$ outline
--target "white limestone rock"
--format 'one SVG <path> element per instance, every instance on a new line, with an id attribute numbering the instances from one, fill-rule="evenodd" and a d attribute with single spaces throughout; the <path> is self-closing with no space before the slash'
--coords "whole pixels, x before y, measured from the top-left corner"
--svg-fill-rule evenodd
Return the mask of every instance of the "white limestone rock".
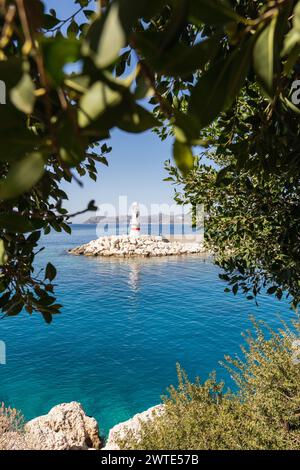
<path id="1" fill-rule="evenodd" d="M 84 449 L 101 449 L 101 443 L 97 421 L 93 418 L 87 416 L 84 411 L 80 403 L 76 402 L 71 402 L 58 405 L 52 408 L 48 414 L 36 418 L 25 424 L 25 432 L 32 442 L 36 442 L 36 447 L 41 450 L 61 450 Z"/>
<path id="2" fill-rule="evenodd" d="M 160 416 L 164 411 L 164 405 L 160 404 L 149 409 L 141 413 L 137 414 L 127 421 L 118 424 L 111 429 L 105 446 L 102 450 L 120 450 L 118 443 L 119 440 L 125 440 L 129 433 L 134 435 L 138 440 L 141 427 L 141 423 L 151 420 L 156 416 Z"/>

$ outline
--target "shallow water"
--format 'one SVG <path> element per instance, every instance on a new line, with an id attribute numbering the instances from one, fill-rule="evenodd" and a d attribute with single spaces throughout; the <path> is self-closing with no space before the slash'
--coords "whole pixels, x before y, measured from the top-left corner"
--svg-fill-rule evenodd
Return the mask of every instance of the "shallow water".
<path id="1" fill-rule="evenodd" d="M 204 261 L 196 257 L 189 257 L 130 260 L 117 260 L 71 256 L 67 253 L 68 249 L 96 238 L 96 226 L 74 225 L 72 237 L 65 234 L 53 233 L 45 239 L 46 250 L 39 256 L 38 264 L 43 265 L 49 260 L 57 266 L 59 273 L 59 301 L 64 304 L 62 314 L 55 317 L 52 325 L 46 325 L 39 314 L 29 315 L 25 313 L 17 317 L 3 319 L 0 324 L 0 339 L 7 343 L 7 365 L 0 365 L 0 400 L 22 410 L 27 419 L 46 413 L 50 408 L 58 403 L 75 400 L 83 404 L 87 412 L 98 420 L 102 431 L 107 432 L 110 427 L 159 402 L 160 396 L 171 383 L 176 384 L 176 362 L 180 363 L 192 378 L 198 375 L 205 379 L 212 369 L 216 369 L 220 377 L 230 380 L 218 363 L 224 355 L 237 353 L 242 342 L 241 332 L 249 327 L 249 316 L 253 314 L 258 318 L 265 319 L 275 328 L 279 323 L 276 313 L 285 317 L 293 316 L 287 304 L 266 296 L 260 298 L 259 307 L 238 295 L 224 294 L 224 284 L 218 277 L 218 270 L 209 260 Z"/>

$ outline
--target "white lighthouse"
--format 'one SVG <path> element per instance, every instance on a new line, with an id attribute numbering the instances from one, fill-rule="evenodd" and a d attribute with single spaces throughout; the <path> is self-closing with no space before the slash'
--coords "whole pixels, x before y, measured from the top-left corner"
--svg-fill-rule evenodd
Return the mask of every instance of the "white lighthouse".
<path id="1" fill-rule="evenodd" d="M 133 237 L 139 237 L 140 235 L 140 212 L 139 205 L 136 201 L 132 204 L 131 215 L 130 232 L 130 236 Z"/>

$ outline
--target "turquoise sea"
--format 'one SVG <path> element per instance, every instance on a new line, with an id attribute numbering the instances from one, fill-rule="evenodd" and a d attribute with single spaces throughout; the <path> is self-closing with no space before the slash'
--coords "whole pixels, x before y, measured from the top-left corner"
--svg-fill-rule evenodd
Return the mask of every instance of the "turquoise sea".
<path id="1" fill-rule="evenodd" d="M 0 340 L 5 341 L 7 349 L 7 365 L 0 365 L 0 400 L 23 411 L 27 419 L 46 413 L 56 404 L 76 400 L 83 404 L 88 414 L 97 419 L 103 432 L 107 432 L 112 426 L 158 403 L 167 386 L 176 383 L 176 362 L 180 363 L 192 378 L 199 376 L 204 379 L 212 369 L 216 369 L 219 377 L 227 380 L 228 386 L 233 384 L 219 364 L 225 354 L 236 354 L 243 341 L 241 333 L 250 326 L 249 316 L 253 314 L 258 318 L 268 320 L 273 327 L 279 326 L 278 314 L 285 318 L 292 315 L 287 303 L 266 296 L 259 298 L 259 307 L 242 297 L 224 293 L 224 284 L 218 277 L 218 269 L 209 260 L 203 261 L 196 257 L 189 257 L 131 260 L 118 260 L 70 256 L 68 249 L 96 238 L 96 227 L 92 225 L 73 225 L 73 235 L 52 233 L 42 241 L 46 249 L 38 256 L 38 265 L 43 266 L 48 260 L 57 266 L 59 286 L 57 293 L 64 306 L 62 314 L 55 317 L 52 325 L 46 325 L 39 314 L 29 315 L 25 313 L 13 318 L 5 318 L 0 323 Z"/>

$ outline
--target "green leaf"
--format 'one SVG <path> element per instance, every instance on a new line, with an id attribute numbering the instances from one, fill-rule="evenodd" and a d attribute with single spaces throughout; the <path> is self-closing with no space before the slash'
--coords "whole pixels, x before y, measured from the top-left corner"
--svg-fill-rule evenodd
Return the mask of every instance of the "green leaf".
<path id="1" fill-rule="evenodd" d="M 194 165 L 194 157 L 191 149 L 190 146 L 189 146 L 178 141 L 175 141 L 173 149 L 173 154 L 174 160 L 177 166 L 181 173 L 185 176 L 189 173 L 189 171 L 193 169 Z"/>
<path id="2" fill-rule="evenodd" d="M 99 162 L 103 164 L 108 167 L 109 165 L 107 158 L 104 156 L 100 156 L 96 155 L 98 156 L 94 156 L 94 159 Z"/>
<path id="3" fill-rule="evenodd" d="M 168 178 L 164 178 L 163 181 L 166 182 L 174 182 L 174 178 L 170 177 L 166 177 Z"/>
<path id="4" fill-rule="evenodd" d="M 136 35 L 136 40 L 137 46 L 143 53 L 147 60 L 155 69 L 159 73 L 163 75 L 178 76 L 187 76 L 204 67 L 208 61 L 213 59 L 219 47 L 220 41 L 220 37 L 213 37 L 202 41 L 194 46 L 190 47 L 180 43 L 171 48 L 166 51 L 163 50 L 163 44 L 168 36 L 164 33 L 159 33 L 148 31 L 142 33 Z"/>
<path id="5" fill-rule="evenodd" d="M 45 279 L 48 279 L 51 283 L 54 280 L 57 274 L 57 271 L 55 267 L 49 262 L 46 267 L 45 274 Z"/>
<path id="6" fill-rule="evenodd" d="M 76 37 L 79 31 L 79 27 L 75 20 L 72 20 L 67 30 L 67 35 L 72 38 L 74 36 Z"/>
<path id="7" fill-rule="evenodd" d="M 35 93 L 35 87 L 30 75 L 26 72 L 22 77 L 20 81 L 10 92 L 10 98 L 12 102 L 16 107 L 18 109 L 23 112 L 27 114 L 31 114 L 34 108 L 35 100 L 36 100 Z"/>
<path id="8" fill-rule="evenodd" d="M 285 66 L 285 71 L 288 75 L 293 68 L 296 62 L 299 58 L 300 52 L 300 2 L 298 2 L 295 7 L 293 14 L 293 27 L 286 36 L 284 42 L 284 46 L 281 54 L 282 58 L 287 56 L 287 62 Z"/>
<path id="9" fill-rule="evenodd" d="M 121 93 L 112 89 L 106 85 L 102 82 L 98 81 L 99 82 L 94 83 L 86 93 L 80 98 L 78 117 L 79 126 L 83 128 L 87 126 L 94 120 L 103 114 L 107 108 L 112 107 L 120 103 L 122 99 Z"/>
<path id="10" fill-rule="evenodd" d="M 284 66 L 284 72 L 289 76 L 292 71 L 294 67 L 294 66 L 299 59 L 300 55 L 300 33 L 297 41 L 294 46 L 291 50 L 288 55 L 287 60 Z"/>
<path id="11" fill-rule="evenodd" d="M 16 130 L 5 129 L 4 132 L 0 131 L 1 146 L 0 161 L 4 161 L 8 162 L 14 160 L 19 159 L 29 152 L 36 148 L 40 145 L 41 141 L 42 140 L 24 127 L 23 128 Z"/>
<path id="12" fill-rule="evenodd" d="M 8 129 L 17 136 L 17 130 L 24 128 L 24 114 L 17 109 L 11 101 L 11 91 L 19 84 L 23 77 L 22 62 L 20 59 L 14 58 L 8 58 L 10 59 L 0 61 L 0 80 L 4 82 L 5 86 L 5 93 L 6 105 L 0 105 L 0 120 L 1 124 L 0 128 L 0 132 L 5 134 Z"/>
<path id="13" fill-rule="evenodd" d="M 118 123 L 118 127 L 123 130 L 127 132 L 136 133 L 140 133 L 153 128 L 161 125 L 160 121 L 151 113 L 142 107 L 137 104 L 130 112 L 123 115 L 122 119 Z"/>
<path id="14" fill-rule="evenodd" d="M 54 15 L 48 14 L 44 14 L 43 17 L 43 28 L 48 30 L 53 28 L 58 25 L 61 21 L 56 17 Z"/>
<path id="15" fill-rule="evenodd" d="M 25 192 L 30 190 L 40 179 L 44 172 L 44 162 L 43 155 L 38 152 L 32 152 L 22 160 L 12 165 L 5 179 L 4 178 L 0 180 L 0 200 L 5 200 L 14 198 L 19 196 Z"/>
<path id="16" fill-rule="evenodd" d="M 24 233 L 31 232 L 42 227 L 44 223 L 43 221 L 36 221 L 30 220 L 27 216 L 11 212 L 13 213 L 0 213 L 0 228 L 12 233 Z"/>
<path id="17" fill-rule="evenodd" d="M 235 12 L 231 7 L 230 3 L 226 0 L 197 0 L 190 2 L 189 15 L 192 21 L 197 23 L 198 22 L 206 24 L 215 25 L 223 25 L 233 21 L 238 22 L 244 21 L 244 19 L 237 14 Z"/>
<path id="18" fill-rule="evenodd" d="M 277 296 L 278 300 L 281 300 L 283 295 L 283 292 L 281 288 L 278 288 L 276 294 L 276 298 Z"/>
<path id="19" fill-rule="evenodd" d="M 282 53 L 282 56 L 285 56 L 291 53 L 295 46 L 298 46 L 300 43 L 300 31 L 299 31 L 294 28 L 287 35 L 285 39 L 284 46 Z"/>
<path id="20" fill-rule="evenodd" d="M 42 290 L 41 290 L 39 294 L 40 296 L 39 303 L 40 303 L 44 306 L 48 307 L 52 305 L 56 300 L 56 297 L 50 295 L 46 292 Z"/>
<path id="21" fill-rule="evenodd" d="M 277 286 L 273 286 L 269 288 L 268 287 L 267 294 L 271 295 L 274 294 L 277 290 Z"/>
<path id="22" fill-rule="evenodd" d="M 0 74 L 1 80 L 5 81 L 6 87 L 6 88 L 10 90 L 12 88 L 17 85 L 17 84 L 21 79 L 23 74 L 22 67 L 22 61 L 18 58 L 14 57 L 12 58 L 8 58 L 10 59 L 4 61 L 0 61 Z"/>
<path id="23" fill-rule="evenodd" d="M 19 131 L 24 129 L 24 114 L 17 109 L 13 104 L 10 99 L 11 90 L 21 81 L 23 74 L 23 63 L 21 59 L 15 57 L 0 61 L 0 78 L 5 84 L 6 106 L 0 105 L 0 120 L 1 124 L 0 128 L 0 132 L 4 134 L 9 130 L 14 136 L 18 135 Z"/>
<path id="24" fill-rule="evenodd" d="M 39 240 L 41 236 L 41 232 L 40 231 L 36 231 L 32 233 L 28 236 L 28 237 L 26 241 L 27 241 L 27 243 L 36 245 Z"/>
<path id="25" fill-rule="evenodd" d="M 62 114 L 61 124 L 59 129 L 57 133 L 57 139 L 59 146 L 59 154 L 61 159 L 69 166 L 77 166 L 80 162 L 84 160 L 86 152 L 85 151 L 85 147 L 87 143 L 83 137 L 79 138 L 79 136 L 74 127 L 73 122 L 69 119 L 67 115 L 63 116 Z M 74 118 L 75 121 L 75 115 Z"/>
<path id="26" fill-rule="evenodd" d="M 69 78 L 69 77 L 65 79 L 65 85 L 71 89 L 81 94 L 86 92 L 88 89 L 91 81 L 89 76 L 85 75 L 71 75 L 73 76 Z"/>
<path id="27" fill-rule="evenodd" d="M 236 284 L 232 287 L 232 291 L 235 296 L 238 292 L 239 287 L 238 284 Z"/>
<path id="28" fill-rule="evenodd" d="M 95 200 L 90 200 L 92 201 L 89 201 L 87 209 L 89 211 L 97 211 L 98 209 L 98 208 L 95 204 Z"/>
<path id="29" fill-rule="evenodd" d="M 171 57 L 166 62 L 163 70 L 165 74 L 184 77 L 199 70 L 202 70 L 209 60 L 212 60 L 215 56 L 219 46 L 219 40 L 216 38 L 210 38 L 192 47 L 178 46 L 172 52 L 172 59 Z"/>
<path id="30" fill-rule="evenodd" d="M 43 38 L 41 42 L 41 46 L 43 54 L 45 67 L 48 75 L 55 85 L 59 85 L 63 82 L 65 75 L 64 68 L 67 64 L 77 62 L 80 58 L 80 53 L 81 43 L 74 36 L 71 38 L 66 38 L 62 37 L 56 38 Z"/>
<path id="31" fill-rule="evenodd" d="M 190 101 L 189 112 L 198 118 L 200 128 L 207 126 L 223 111 L 229 108 L 238 94 L 246 78 L 249 69 L 252 50 L 252 41 L 249 42 L 234 51 L 227 57 L 212 65 L 208 71 L 202 75 L 192 93 Z"/>
<path id="32" fill-rule="evenodd" d="M 87 19 L 90 20 L 95 13 L 95 11 L 94 10 L 86 9 L 84 10 L 83 11 L 83 12 Z"/>
<path id="33" fill-rule="evenodd" d="M 45 312 L 41 312 L 42 315 L 44 319 L 47 324 L 51 324 L 53 319 L 52 316 L 52 314 Z"/>
<path id="34" fill-rule="evenodd" d="M 10 316 L 15 316 L 19 314 L 22 310 L 24 306 L 24 302 L 21 300 L 20 300 L 9 307 L 7 311 L 6 310 L 5 315 Z"/>
<path id="35" fill-rule="evenodd" d="M 125 45 L 126 41 L 126 33 L 120 17 L 120 5 L 115 1 L 108 10 L 106 14 L 95 20 L 92 24 L 87 35 L 87 41 L 83 47 L 83 53 L 86 55 L 91 55 L 95 63 L 99 68 L 103 68 L 107 67 L 111 64 L 118 58 L 119 52 Z"/>
<path id="36" fill-rule="evenodd" d="M 187 143 L 191 145 L 200 145 L 204 146 L 204 141 L 199 142 L 200 128 L 199 123 L 197 119 L 191 113 L 187 114 L 177 110 L 174 110 L 174 117 L 173 121 L 174 127 L 174 134 L 176 139 L 182 143 Z"/>
<path id="37" fill-rule="evenodd" d="M 83 55 L 92 57 L 96 66 L 100 68 L 105 68 L 109 66 L 117 60 L 121 49 L 126 45 L 127 35 L 131 32 L 133 27 L 139 18 L 145 18 L 149 19 L 164 6 L 163 0 L 138 0 L 120 0 L 117 2 L 112 2 L 106 13 L 94 20 L 87 34 L 87 39 L 83 46 Z"/>
<path id="38" fill-rule="evenodd" d="M 66 223 L 61 223 L 61 226 L 66 233 L 70 234 L 72 233 L 72 229 L 70 225 Z"/>
<path id="39" fill-rule="evenodd" d="M 276 67 L 276 50 L 275 35 L 278 18 L 277 14 L 266 27 L 260 32 L 258 32 L 258 37 L 255 44 L 253 54 L 253 64 L 258 80 L 262 87 L 269 97 L 272 97 L 274 93 L 274 82 Z"/>
<path id="40" fill-rule="evenodd" d="M 5 294 L 1 295 L 0 300 L 0 308 L 2 308 L 2 310 L 5 305 L 6 305 L 10 298 L 11 294 L 10 292 L 6 292 Z"/>
<path id="41" fill-rule="evenodd" d="M 297 114 L 300 115 L 300 109 L 289 100 L 288 98 L 282 96 L 280 97 L 283 103 L 291 110 Z"/>
<path id="42" fill-rule="evenodd" d="M 283 55 L 284 55 L 290 51 L 294 44 L 293 43 L 293 39 L 295 39 L 296 37 L 297 42 L 298 42 L 300 33 L 300 1 L 298 1 L 294 9 L 293 14 L 293 26 L 291 30 L 289 32 L 286 37 L 283 51 Z"/>
<path id="43" fill-rule="evenodd" d="M 1 238 L 0 241 L 0 266 L 4 265 L 6 263 L 7 259 L 7 257 L 5 249 L 4 241 Z"/>
<path id="44" fill-rule="evenodd" d="M 75 0 L 75 3 L 80 5 L 82 7 L 86 7 L 89 3 L 90 0 Z"/>

